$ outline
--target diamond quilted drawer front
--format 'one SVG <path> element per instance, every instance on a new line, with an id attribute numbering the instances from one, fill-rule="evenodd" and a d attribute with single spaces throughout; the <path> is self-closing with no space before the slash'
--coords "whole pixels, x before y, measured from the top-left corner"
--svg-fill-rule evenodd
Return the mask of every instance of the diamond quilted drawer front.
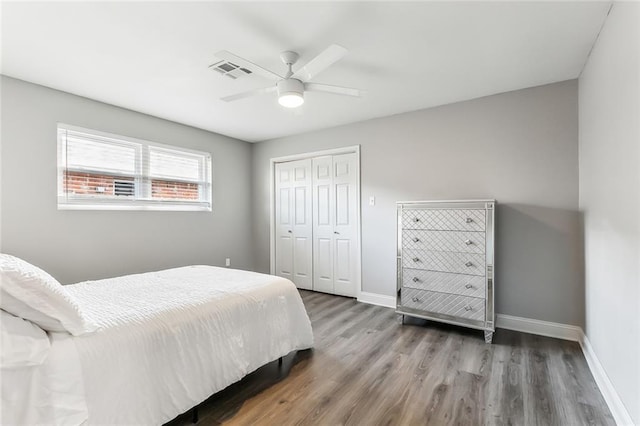
<path id="1" fill-rule="evenodd" d="M 481 254 L 485 252 L 485 234 L 481 232 L 449 231 L 415 230 L 404 230 L 402 245 L 404 249 L 420 249 L 434 251 L 477 253 Z"/>
<path id="2" fill-rule="evenodd" d="M 403 287 L 415 289 L 434 291 L 481 298 L 485 298 L 485 290 L 486 282 L 484 277 L 472 275 L 447 273 L 416 269 L 404 268 L 402 273 L 403 275 Z"/>
<path id="3" fill-rule="evenodd" d="M 401 304 L 405 307 L 428 312 L 449 315 L 455 317 L 473 320 L 483 321 L 485 318 L 485 303 L 484 299 L 422 290 L 407 288 L 403 288 L 401 296 Z"/>
<path id="4" fill-rule="evenodd" d="M 485 210 L 465 209 L 466 210 L 448 209 L 404 209 L 402 216 L 402 227 L 405 229 L 447 230 L 470 231 L 477 231 L 484 232 L 485 228 Z"/>
<path id="5" fill-rule="evenodd" d="M 410 268 L 475 275 L 481 276 L 485 276 L 485 258 L 483 254 L 448 252 L 444 252 L 421 250 L 410 250 L 408 249 L 403 251 L 402 264 L 403 268 Z"/>

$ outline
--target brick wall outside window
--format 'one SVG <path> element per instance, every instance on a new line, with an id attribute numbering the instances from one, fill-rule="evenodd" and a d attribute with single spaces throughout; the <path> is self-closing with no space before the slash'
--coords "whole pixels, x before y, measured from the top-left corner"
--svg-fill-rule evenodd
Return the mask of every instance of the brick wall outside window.
<path id="1" fill-rule="evenodd" d="M 81 172 L 69 172 L 65 174 L 64 184 L 66 192 L 77 195 L 106 196 L 115 197 L 114 182 L 117 181 L 134 182 L 133 178 L 126 176 L 115 176 Z M 199 194 L 198 184 L 183 182 L 160 180 L 153 179 L 152 182 L 152 198 L 163 199 L 198 200 Z"/>
<path id="2" fill-rule="evenodd" d="M 198 200 L 199 194 L 198 184 L 182 182 L 176 182 L 161 180 L 152 180 L 152 198 L 172 199 L 191 200 Z"/>

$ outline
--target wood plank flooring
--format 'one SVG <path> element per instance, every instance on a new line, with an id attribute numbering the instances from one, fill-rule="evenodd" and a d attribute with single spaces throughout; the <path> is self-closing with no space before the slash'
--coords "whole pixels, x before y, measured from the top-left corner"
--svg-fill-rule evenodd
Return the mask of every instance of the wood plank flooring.
<path id="1" fill-rule="evenodd" d="M 312 322 L 315 340 L 315 349 L 288 354 L 280 368 L 277 361 L 265 366 L 201 404 L 199 425 L 539 425 L 615 425 L 614 421 L 593 379 L 577 343 L 498 329 L 491 345 L 484 344 L 482 332 L 405 317 L 405 326 L 393 309 L 359 303 L 352 299 L 305 291 L 300 292 Z M 191 424 L 190 413 L 185 413 L 168 424 L 174 426 Z"/>

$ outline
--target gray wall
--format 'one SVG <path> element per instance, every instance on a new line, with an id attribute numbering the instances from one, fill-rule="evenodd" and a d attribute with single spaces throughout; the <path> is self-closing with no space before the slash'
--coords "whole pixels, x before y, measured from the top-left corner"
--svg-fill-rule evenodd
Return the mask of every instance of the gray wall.
<path id="1" fill-rule="evenodd" d="M 586 306 L 586 334 L 607 375 L 636 424 L 640 424 L 640 25 L 640 3 L 615 3 L 611 11 L 580 79 L 579 90 L 580 125 L 580 207 L 584 215 Z"/>
<path id="2" fill-rule="evenodd" d="M 190 264 L 204 264 L 223 265 L 225 257 L 231 257 L 233 267 L 252 269 L 251 220 L 251 144 L 237 140 L 3 76 L 2 80 L 1 223 L 2 251 L 19 256 L 42 267 L 62 282 L 67 283 Z M 213 212 L 77 211 L 57 211 L 56 122 L 61 122 L 107 132 L 211 152 L 213 160 Z"/>
<path id="3" fill-rule="evenodd" d="M 399 200 L 494 198 L 498 200 L 497 221 L 496 312 L 580 326 L 584 323 L 584 294 L 581 282 L 581 245 L 578 209 L 578 136 L 577 81 L 573 80 L 375 120 L 255 144 L 253 155 L 254 179 L 254 231 L 256 270 L 269 272 L 269 158 L 351 145 L 361 145 L 362 244 L 362 291 L 393 296 L 395 288 L 395 202 Z M 369 206 L 368 197 L 376 196 L 376 206 Z"/>

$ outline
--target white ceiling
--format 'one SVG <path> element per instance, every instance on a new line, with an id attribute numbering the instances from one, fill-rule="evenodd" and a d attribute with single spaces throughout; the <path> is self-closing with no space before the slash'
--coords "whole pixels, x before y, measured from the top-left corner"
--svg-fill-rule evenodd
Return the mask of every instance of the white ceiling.
<path id="1" fill-rule="evenodd" d="M 259 141 L 379 117 L 578 77 L 607 14 L 610 2 L 368 2 L 314 3 L 134 2 L 2 3 L 2 74 L 248 141 Z M 255 74 L 234 82 L 208 69 L 217 51 L 227 50 L 282 74 L 285 70 L 278 52 L 293 49 L 301 54 L 300 66 L 334 42 L 349 49 L 349 55 L 313 80 L 321 83 L 349 86 L 367 90 L 367 96 L 360 99 L 321 93 L 307 93 L 305 105 L 296 112 L 279 107 L 274 94 L 228 103 L 220 101 L 219 97 L 272 84 L 269 80 Z"/>

